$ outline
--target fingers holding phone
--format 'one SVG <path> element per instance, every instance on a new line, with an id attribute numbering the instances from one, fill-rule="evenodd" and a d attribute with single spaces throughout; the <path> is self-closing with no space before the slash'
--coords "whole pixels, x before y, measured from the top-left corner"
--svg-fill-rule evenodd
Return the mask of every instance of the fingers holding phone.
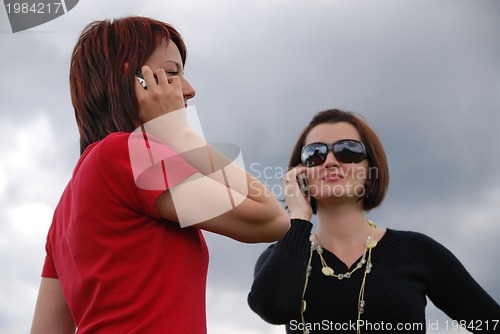
<path id="1" fill-rule="evenodd" d="M 306 220 L 310 220 L 312 216 L 312 210 L 310 203 L 309 185 L 307 179 L 306 168 L 302 166 L 297 166 L 286 173 L 284 180 L 285 196 L 285 200 L 289 209 L 291 218 L 300 218 Z"/>
<path id="2" fill-rule="evenodd" d="M 136 74 L 136 76 L 139 82 L 143 88 L 147 90 L 147 85 L 146 80 L 145 80 L 141 70 L 138 70 Z M 155 80 L 158 85 L 158 80 L 155 76 Z"/>
<path id="3" fill-rule="evenodd" d="M 185 104 L 179 77 L 175 76 L 168 77 L 163 69 L 157 69 L 154 74 L 148 66 L 143 66 L 136 74 L 136 79 L 135 89 L 140 106 L 140 114 L 141 120 L 145 123 L 155 118 L 170 112 L 184 108 Z"/>
<path id="4" fill-rule="evenodd" d="M 302 193 L 303 194 L 309 198 L 309 185 L 307 179 L 306 173 L 301 173 L 297 175 L 297 179 L 300 190 Z"/>

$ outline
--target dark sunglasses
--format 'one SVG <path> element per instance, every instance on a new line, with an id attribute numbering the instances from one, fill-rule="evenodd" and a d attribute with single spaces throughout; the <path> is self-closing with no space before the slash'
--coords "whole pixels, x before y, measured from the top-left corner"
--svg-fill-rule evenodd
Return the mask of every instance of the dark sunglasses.
<path id="1" fill-rule="evenodd" d="M 311 167 L 319 165 L 325 161 L 329 151 L 332 151 L 337 160 L 344 163 L 358 163 L 366 159 L 366 150 L 364 145 L 361 141 L 346 139 L 335 142 L 334 144 L 316 143 L 312 143 L 303 147 L 301 153 L 301 160 L 303 165 L 307 167 Z"/>

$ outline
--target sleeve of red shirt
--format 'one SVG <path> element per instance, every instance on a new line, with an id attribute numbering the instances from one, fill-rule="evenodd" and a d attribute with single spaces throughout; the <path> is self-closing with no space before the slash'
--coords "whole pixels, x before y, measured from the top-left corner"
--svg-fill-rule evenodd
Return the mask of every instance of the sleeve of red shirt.
<path id="1" fill-rule="evenodd" d="M 47 242 L 45 247 L 46 249 L 46 253 L 45 260 L 43 265 L 42 272 L 41 276 L 47 278 L 52 278 L 57 279 L 58 277 L 56 269 L 51 255 L 50 244 L 51 243 Z"/>
<path id="2" fill-rule="evenodd" d="M 197 171 L 185 161 L 182 156 L 171 149 L 160 140 L 152 136 L 143 134 L 142 132 L 133 132 L 128 139 L 128 144 L 129 154 L 133 177 L 137 186 L 142 189 L 151 190 L 165 190 L 172 186 L 179 184 L 187 177 Z"/>
<path id="3" fill-rule="evenodd" d="M 159 140 L 151 140 L 145 141 L 142 135 L 119 133 L 107 137 L 98 147 L 98 164 L 103 177 L 112 189 L 120 189 L 119 193 L 124 195 L 123 199 L 124 204 L 139 212 L 154 218 L 161 219 L 154 208 L 154 203 L 158 196 L 170 187 L 177 185 L 198 171 L 179 155 L 172 151 L 169 147 Z"/>

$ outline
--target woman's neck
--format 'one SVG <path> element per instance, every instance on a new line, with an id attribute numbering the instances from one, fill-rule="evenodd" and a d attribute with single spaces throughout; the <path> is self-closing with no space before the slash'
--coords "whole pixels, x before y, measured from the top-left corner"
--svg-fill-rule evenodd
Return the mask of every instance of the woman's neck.
<path id="1" fill-rule="evenodd" d="M 367 237 L 371 232 L 371 227 L 367 222 L 364 211 L 360 205 L 354 205 L 351 203 L 346 203 L 342 205 L 329 206 L 318 206 L 317 214 L 318 218 L 318 224 L 316 232 L 317 237 L 323 246 L 333 251 L 336 249 L 348 249 L 352 247 L 364 247 Z"/>

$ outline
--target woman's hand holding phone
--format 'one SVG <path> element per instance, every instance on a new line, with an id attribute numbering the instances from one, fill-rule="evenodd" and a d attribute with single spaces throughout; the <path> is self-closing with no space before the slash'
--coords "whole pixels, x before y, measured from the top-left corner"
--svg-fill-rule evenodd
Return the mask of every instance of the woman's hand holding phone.
<path id="1" fill-rule="evenodd" d="M 167 113 L 181 109 L 185 107 L 185 103 L 182 91 L 180 78 L 177 76 L 168 77 L 163 69 L 157 69 L 154 74 L 148 66 L 143 66 L 140 72 L 141 76 L 137 73 L 136 78 L 135 89 L 140 106 L 140 117 L 143 123 L 145 123 L 155 118 L 163 115 Z"/>
<path id="2" fill-rule="evenodd" d="M 295 218 L 307 220 L 310 220 L 312 216 L 312 209 L 309 202 L 309 188 L 307 180 L 307 168 L 300 165 L 291 169 L 285 174 L 284 181 L 285 198 L 290 214 L 290 218 Z"/>

